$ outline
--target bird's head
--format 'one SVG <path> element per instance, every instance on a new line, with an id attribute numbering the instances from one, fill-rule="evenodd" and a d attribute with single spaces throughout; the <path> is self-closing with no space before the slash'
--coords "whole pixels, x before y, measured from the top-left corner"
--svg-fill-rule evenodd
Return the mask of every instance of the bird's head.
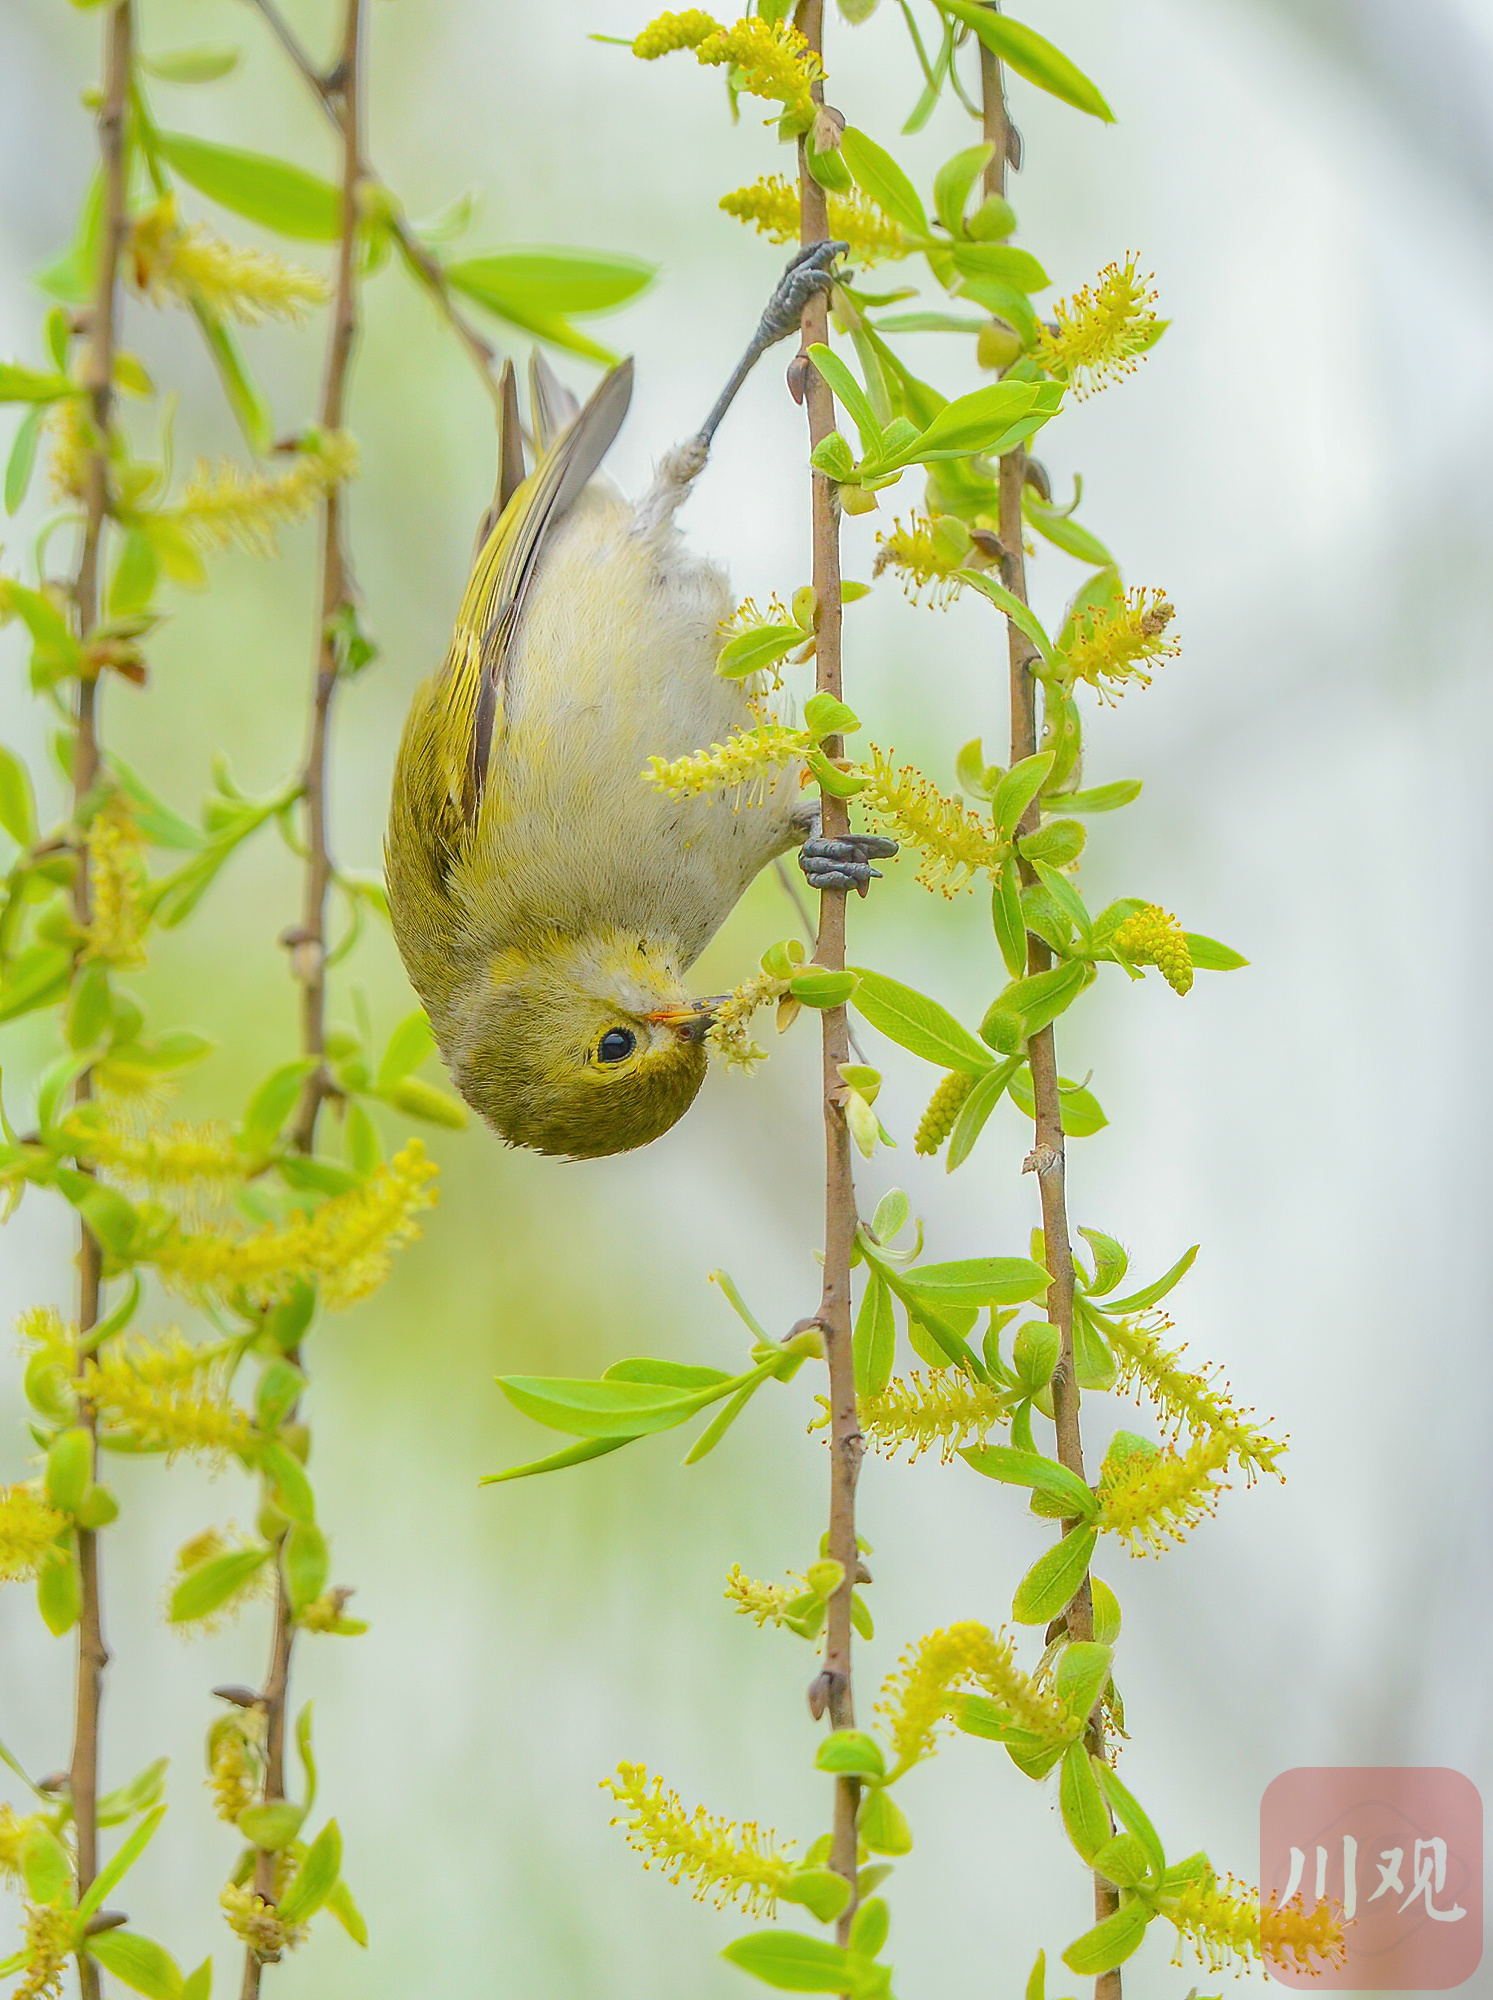
<path id="1" fill-rule="evenodd" d="M 712 1019 L 709 1002 L 691 999 L 667 950 L 632 940 L 556 940 L 522 957 L 511 953 L 493 962 L 444 1053 L 465 1100 L 509 1143 L 549 1155 L 588 1159 L 624 1152 L 649 1143 L 670 1129 L 694 1100 L 708 1068 L 704 1037 Z"/>

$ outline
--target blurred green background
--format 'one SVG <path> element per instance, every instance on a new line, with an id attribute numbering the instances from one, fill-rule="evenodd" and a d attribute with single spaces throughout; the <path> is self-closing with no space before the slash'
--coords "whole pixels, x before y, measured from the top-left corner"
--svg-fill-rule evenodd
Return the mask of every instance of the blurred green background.
<path id="1" fill-rule="evenodd" d="M 1446 1763 L 1488 1777 L 1486 1154 L 1487 806 L 1493 26 L 1483 0 L 1033 0 L 1021 11 L 1097 78 L 1121 120 L 1106 130 L 1013 83 L 1029 158 L 1011 199 L 1061 293 L 1130 247 L 1156 272 L 1172 331 L 1138 376 L 1068 416 L 1042 446 L 1060 491 L 1081 470 L 1090 525 L 1177 603 L 1185 657 L 1092 726 L 1089 778 L 1144 777 L 1142 804 L 1097 829 L 1084 877 L 1095 896 L 1141 892 L 1247 953 L 1252 968 L 1175 998 L 1159 981 L 1089 999 L 1062 1025 L 1065 1072 L 1093 1075 L 1112 1127 L 1070 1148 L 1073 1217 L 1123 1237 L 1142 1276 L 1204 1244 L 1175 1306 L 1182 1336 L 1293 1437 L 1288 1484 L 1232 1493 L 1184 1549 L 1156 1563 L 1106 1558 L 1127 1614 L 1120 1673 L 1133 1739 L 1122 1768 L 1173 1846 L 1252 1875 L 1261 1790 L 1293 1764 Z M 323 1324 L 312 1351 L 318 1487 L 367 1637 L 301 1648 L 296 1698 L 315 1697 L 323 1786 L 374 1941 L 366 1957 L 327 1924 L 266 1988 L 290 2000 L 448 1992 L 693 2000 L 745 1990 L 713 1952 L 741 1927 L 639 1869 L 595 1784 L 623 1756 L 661 1770 L 689 1801 L 811 1840 L 827 1806 L 803 1699 L 808 1649 L 727 1612 L 724 1571 L 775 1576 L 812 1558 L 824 1515 L 825 1453 L 804 1431 L 809 1377 L 758 1404 L 712 1460 L 686 1472 L 670 1437 L 553 1480 L 479 1492 L 477 1475 L 548 1447 L 491 1386 L 499 1369 L 589 1373 L 628 1351 L 734 1364 L 740 1330 L 705 1274 L 725 1265 L 769 1325 L 786 1326 L 817 1299 L 819 1141 L 813 1034 L 801 1025 L 753 1080 L 715 1072 L 690 1118 L 647 1153 L 579 1167 L 504 1152 L 484 1131 L 435 1135 L 442 1203 L 377 1300 Z M 482 206 L 468 241 L 595 243 L 657 260 L 657 286 L 597 333 L 639 358 L 638 396 L 610 469 L 628 489 L 701 417 L 759 310 L 782 254 L 716 212 L 718 194 L 783 165 L 751 102 L 733 129 L 718 84 L 683 57 L 645 68 L 588 34 L 632 34 L 645 16 L 608 0 L 384 2 L 373 10 L 370 154 L 417 219 L 472 186 Z M 335 847 L 348 866 L 377 868 L 388 777 L 405 702 L 443 650 L 494 459 L 487 402 L 427 303 L 390 267 L 371 282 L 351 412 L 365 466 L 352 503 L 358 574 L 383 658 L 341 701 L 334 759 Z M 126 1526 L 109 1538 L 106 1781 L 169 1751 L 175 1802 L 127 1905 L 185 1964 L 214 1949 L 222 1993 L 239 1977 L 214 1901 L 237 1848 L 199 1788 L 211 1684 L 259 1677 L 265 1617 L 183 1644 L 157 1622 L 175 1546 L 198 1526 L 253 1514 L 244 1480 L 120 1463 Z M 993 1747 L 961 1741 L 906 1786 L 918 1844 L 893 1881 L 899 1990 L 1007 1996 L 1087 1922 L 1088 1890 L 1053 1808 Z M 245 787 L 269 789 L 298 757 L 310 656 L 312 531 L 269 566 L 229 557 L 154 646 L 150 690 L 109 689 L 105 733 L 179 808 L 192 809 L 219 747 Z M 1000 1619 L 1046 1532 L 1010 1495 L 954 1469 L 868 1460 L 862 1491 L 878 1638 L 862 1651 L 862 1709 L 905 1642 L 952 1618 Z M 78 93 L 97 74 L 97 17 L 49 0 L 8 0 L 0 16 L 0 352 L 35 359 L 40 306 L 27 275 L 68 236 L 93 143 Z M 198 1025 L 221 1043 L 181 1104 L 223 1113 L 293 1044 L 292 995 L 276 937 L 298 905 L 294 863 L 268 840 L 245 854 L 138 983 L 158 1022 Z M 848 693 L 878 734 L 950 784 L 958 744 L 1002 735 L 1001 651 L 987 606 L 922 613 L 887 588 L 849 613 Z M 770 362 L 733 412 L 685 524 L 760 599 L 806 575 L 802 427 Z M 225 84 L 155 90 L 162 122 L 333 169 L 329 134 L 248 9 L 223 0 L 142 0 L 146 48 L 233 39 L 247 60 Z M 900 1142 L 862 1174 L 867 1199 L 905 1184 L 938 1256 L 1021 1250 L 1034 1208 L 1013 1113 L 955 1179 L 910 1150 L 928 1072 L 886 1048 L 885 1120 Z M 974 1012 L 1002 975 L 977 908 L 925 897 L 904 865 L 853 917 L 854 952 Z M 894 141 L 917 92 L 897 9 L 887 0 L 866 27 L 832 27 L 830 99 L 922 173 L 974 136 L 952 104 L 915 140 Z M 34 1770 L 67 1760 L 71 1644 L 47 1639 L 22 1590 L 0 1597 L 0 1733 Z M 179 395 L 178 457 L 237 449 L 187 322 L 132 305 L 126 338 Z M 70 1298 L 68 1218 L 34 1195 L 0 1240 L 0 1305 Z M 750 894 L 700 968 L 703 991 L 736 980 L 792 921 L 771 876 Z M 320 335 L 248 335 L 284 428 L 313 409 Z M 338 1017 L 358 982 L 382 1033 L 412 1005 L 392 947 L 374 936 L 338 980 Z M 41 750 L 15 633 L 0 635 L 6 739 Z M 1125 1974 L 1134 2000 L 1180 2000 L 1191 1981 L 1155 1935 Z M 0 1478 L 25 1475 L 17 1369 L 1 1384 Z M 946 388 L 973 386 L 952 341 L 910 336 L 916 366 Z M 0 1058 L 19 1076 L 48 1046 L 35 1022 L 0 1032 Z M 1034 590 L 1053 612 L 1079 573 L 1044 549 Z M 847 573 L 869 575 L 875 518 L 847 524 Z M 329 6 L 289 8 L 313 48 L 330 47 Z M 1093 1454 L 1126 1407 L 1093 1407 Z"/>

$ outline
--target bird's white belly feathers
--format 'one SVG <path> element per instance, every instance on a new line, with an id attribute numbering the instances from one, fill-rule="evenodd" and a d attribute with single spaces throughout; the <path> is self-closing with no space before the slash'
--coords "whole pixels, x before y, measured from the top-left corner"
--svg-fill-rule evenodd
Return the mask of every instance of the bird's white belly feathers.
<path id="1" fill-rule="evenodd" d="M 786 772 L 760 804 L 724 794 L 679 799 L 662 796 L 644 777 L 651 756 L 676 758 L 721 741 L 752 719 L 742 689 L 716 673 L 720 624 L 733 608 L 727 581 L 720 569 L 692 552 L 670 523 L 638 530 L 633 509 L 609 482 L 598 478 L 588 486 L 554 536 L 532 587 L 506 675 L 496 759 L 502 760 L 503 817 L 491 827 L 492 861 L 508 908 L 542 924 L 573 930 L 581 902 L 589 916 L 677 943 L 684 965 L 693 960 L 760 868 L 797 838 L 789 817 L 802 796 L 795 771 Z"/>

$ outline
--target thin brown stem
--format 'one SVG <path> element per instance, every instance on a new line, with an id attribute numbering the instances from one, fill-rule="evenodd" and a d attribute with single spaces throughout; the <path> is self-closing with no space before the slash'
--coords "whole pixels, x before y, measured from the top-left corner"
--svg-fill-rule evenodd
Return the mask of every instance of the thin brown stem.
<path id="1" fill-rule="evenodd" d="M 353 581 L 346 541 L 345 490 L 339 482 L 328 491 L 322 507 L 319 605 L 309 735 L 301 788 L 306 818 L 302 913 L 299 926 L 289 934 L 292 972 L 300 985 L 301 1051 L 316 1062 L 304 1085 L 292 1135 L 298 1151 L 314 1151 L 317 1123 L 331 1083 L 321 1062 L 325 1048 L 327 898 L 333 874 L 328 832 L 328 757 L 331 717 L 338 678 L 344 616 L 353 606 Z M 361 127 L 364 16 L 362 0 L 346 0 L 339 56 L 329 77 L 317 80 L 318 93 L 334 116 L 342 141 L 341 221 L 328 349 L 318 421 L 326 432 L 342 428 L 350 369 L 358 332 L 357 256 L 363 173 Z M 262 1799 L 271 1803 L 285 1798 L 285 1760 L 290 1676 L 296 1626 L 282 1568 L 279 1564 L 270 1659 L 261 1695 L 264 1723 Z M 276 1855 L 261 1850 L 255 1860 L 254 1889 L 268 1903 L 275 1899 Z M 241 2000 L 258 2000 L 264 1961 L 251 1946 L 246 1951 Z"/>
<path id="2" fill-rule="evenodd" d="M 1052 1384 L 1056 1452 L 1061 1463 L 1083 1480 L 1084 1460 L 1080 1410 L 1081 1393 L 1076 1380 L 1073 1335 L 1074 1270 L 1066 1198 L 1065 1144 L 1054 1032 L 1051 1023 L 1030 1038 L 1028 1048 L 1035 1112 L 1034 1145 L 1025 1165 L 1038 1181 L 1046 1268 L 1052 1274 L 1046 1302 L 1048 1319 L 1059 1331 L 1060 1349 Z M 1026 451 L 1020 447 L 1001 458 L 999 472 L 999 530 L 1002 581 L 1024 604 L 1027 600 L 1022 499 L 1026 475 Z M 1007 621 L 1011 764 L 1037 753 L 1035 647 L 1013 622 Z M 1000 62 L 981 44 L 982 107 L 985 136 L 995 149 L 983 175 L 986 195 L 1003 195 L 1012 143 Z M 1091 1585 L 1087 1574 L 1063 1617 L 1070 1640 L 1092 1641 L 1094 1629 Z M 1118 1907 L 1118 1893 L 1098 1875 L 1094 1877 L 1095 1919 L 1101 1921 Z M 1054 960 L 1046 942 L 1028 932 L 1028 974 L 1046 971 Z M 1096 1979 L 1095 2000 L 1121 2000 L 1121 1974 L 1114 1968 Z M 1103 1756 L 1102 1732 L 1092 1721 L 1085 1739 L 1092 1754 Z M 1040 802 L 1033 799 L 1019 831 L 1033 831 L 1040 822 Z M 1036 879 L 1024 861 L 1021 865 L 1024 882 Z M 1066 1522 L 1062 1532 L 1070 1533 L 1079 1523 Z"/>
<path id="3" fill-rule="evenodd" d="M 99 623 L 101 566 L 109 507 L 109 436 L 112 413 L 118 303 L 117 273 L 127 224 L 126 113 L 131 71 L 133 23 L 130 0 L 117 0 L 106 19 L 103 85 L 97 121 L 105 192 L 96 289 L 88 320 L 88 340 L 83 375 L 93 433 L 87 456 L 84 525 L 73 595 L 78 633 L 85 642 Z M 80 1527 L 76 1532 L 80 1582 L 75 1715 L 69 1786 L 75 1830 L 78 1891 L 81 1895 L 97 1874 L 99 1729 L 104 1676 L 109 1656 L 103 1633 L 100 1565 L 97 1532 Z M 81 830 L 100 767 L 98 683 L 85 672 L 77 691 L 72 749 L 74 818 L 80 830 L 75 845 L 73 916 L 80 934 L 87 932 L 92 916 L 87 840 Z M 83 1365 L 83 1343 L 100 1318 L 102 1271 L 101 1246 L 86 1225 L 80 1225 L 78 1371 Z M 100 1985 L 96 1961 L 80 1951 L 78 1962 L 81 2000 L 98 2000 Z M 92 1435 L 97 1421 L 92 1404 L 80 1398 L 76 1421 Z M 74 1088 L 80 1103 L 92 1096 L 92 1079 L 86 1071 Z"/>
<path id="4" fill-rule="evenodd" d="M 823 1669 L 812 1694 L 816 1713 L 827 1712 L 833 1729 L 854 1726 L 851 1601 L 858 1565 L 854 1494 L 864 1447 L 856 1404 L 851 1325 L 851 1258 L 857 1222 L 850 1135 L 841 1104 L 841 1065 L 851 1060 L 846 1010 L 841 1006 L 822 1013 L 822 1083 L 826 1157 L 824 1272 L 817 1320 L 823 1331 L 829 1380 L 831 1477 L 828 1554 L 843 1567 L 843 1580 L 828 1605 Z M 816 688 L 838 700 L 842 692 L 842 624 L 838 497 L 833 482 L 817 471 L 811 473 L 812 581 L 816 602 Z M 855 1885 L 860 1783 L 842 1776 L 836 1780 L 831 1866 Z M 814 962 L 837 971 L 845 965 L 846 893 L 822 892 Z M 825 190 L 810 175 L 801 141 L 799 163 L 802 245 L 829 239 Z M 811 366 L 801 373 L 812 449 L 836 427 L 832 394 Z M 828 340 L 828 305 L 821 295 L 805 309 L 802 326 L 803 347 Z M 822 51 L 823 0 L 804 0 L 796 19 L 811 48 Z M 822 796 L 822 831 L 831 838 L 849 831 L 846 803 L 825 792 Z M 841 1942 L 847 1937 L 856 1902 L 853 1895 L 838 1924 Z M 839 737 L 823 744 L 829 758 L 841 754 Z"/>
<path id="5" fill-rule="evenodd" d="M 494 346 L 482 335 L 456 303 L 439 260 L 408 225 L 391 196 L 386 206 L 390 229 L 411 272 L 424 285 L 479 374 L 496 412 L 503 408 Z M 334 73 L 320 72 L 273 0 L 248 0 L 264 21 L 335 127 L 342 132 Z M 366 189 L 387 192 L 387 187 L 364 156 L 359 159 L 359 178 Z"/>

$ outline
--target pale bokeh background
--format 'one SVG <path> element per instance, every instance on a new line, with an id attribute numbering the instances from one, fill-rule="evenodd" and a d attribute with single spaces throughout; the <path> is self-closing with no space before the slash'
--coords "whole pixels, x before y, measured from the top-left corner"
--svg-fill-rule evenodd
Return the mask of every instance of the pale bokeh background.
<path id="1" fill-rule="evenodd" d="M 1205 1249 L 1176 1302 L 1181 1332 L 1294 1437 L 1287 1486 L 1234 1492 L 1185 1549 L 1157 1563 L 1105 1559 L 1127 1611 L 1120 1667 L 1133 1736 L 1123 1769 L 1173 1847 L 1251 1873 L 1261 1790 L 1293 1764 L 1430 1762 L 1488 1780 L 1485 1215 L 1487 818 L 1480 787 L 1487 728 L 1493 25 L 1485 0 L 1031 0 L 1024 13 L 1100 80 L 1121 120 L 1106 130 L 1014 83 L 1030 166 L 1012 188 L 1025 236 L 1065 290 L 1130 246 L 1155 268 L 1174 327 L 1142 373 L 1061 424 L 1043 448 L 1061 487 L 1081 469 L 1089 522 L 1178 603 L 1186 657 L 1092 730 L 1091 777 L 1144 776 L 1141 807 L 1097 827 L 1086 879 L 1096 897 L 1141 890 L 1245 951 L 1253 967 L 1178 1000 L 1156 981 L 1085 1003 L 1062 1027 L 1066 1070 L 1093 1076 L 1113 1126 L 1071 1150 L 1074 1217 L 1121 1235 L 1144 1278 L 1197 1239 Z M 318 1488 L 367 1638 L 302 1648 L 296 1695 L 315 1696 L 324 1788 L 375 1943 L 366 1959 L 330 1924 L 269 1985 L 287 2000 L 462 1992 L 692 2000 L 746 1990 L 712 1955 L 739 1928 L 638 1869 L 595 1786 L 621 1756 L 656 1766 L 690 1799 L 812 1839 L 826 1806 L 802 1698 L 808 1649 L 727 1614 L 722 1572 L 775 1575 L 812 1557 L 823 1515 L 824 1456 L 803 1434 L 804 1395 L 765 1396 L 712 1461 L 686 1473 L 670 1437 L 552 1481 L 479 1493 L 477 1474 L 547 1448 L 490 1384 L 498 1369 L 592 1372 L 626 1351 L 730 1361 L 738 1329 L 704 1274 L 728 1266 L 770 1325 L 787 1325 L 816 1297 L 817 1140 L 811 1035 L 799 1030 L 754 1081 L 716 1074 L 684 1125 L 645 1155 L 579 1168 L 504 1153 L 483 1132 L 436 1136 L 444 1201 L 380 1298 L 323 1328 L 313 1347 Z M 639 357 L 639 393 L 613 469 L 631 487 L 706 408 L 770 285 L 779 254 L 715 212 L 716 195 L 781 161 L 685 57 L 644 70 L 587 33 L 632 33 L 643 16 L 610 0 L 376 9 L 370 150 L 416 218 L 473 184 L 484 204 L 471 244 L 550 239 L 631 249 L 663 264 L 653 293 L 599 331 Z M 361 578 L 384 658 L 341 702 L 335 763 L 336 848 L 349 864 L 376 867 L 388 773 L 408 692 L 441 652 L 492 468 L 487 406 L 426 304 L 392 268 L 373 281 L 352 409 L 366 468 L 353 505 Z M 188 1964 L 216 1949 L 221 1992 L 238 1981 L 213 1902 L 235 1847 L 198 1790 L 209 1685 L 260 1673 L 262 1619 L 183 1645 L 153 1621 L 175 1544 L 203 1522 L 251 1514 L 245 1482 L 148 1463 L 116 1473 L 128 1527 L 110 1538 L 107 1779 L 169 1750 L 176 1803 L 126 1906 Z M 1052 1809 L 995 1748 L 961 1740 L 904 1787 L 919 1843 L 893 1882 L 899 1991 L 1011 1995 L 1087 1921 L 1087 1886 Z M 150 694 L 110 689 L 106 734 L 188 810 L 220 745 L 246 786 L 269 788 L 297 755 L 309 651 L 311 534 L 298 532 L 278 567 L 231 559 L 160 640 Z M 963 1470 L 869 1461 L 862 1488 L 879 1636 L 863 1653 L 863 1704 L 906 1640 L 952 1618 L 999 1620 L 1045 1529 Z M 38 354 L 28 272 L 63 239 L 84 178 L 97 15 L 9 0 L 0 68 L 0 352 Z M 289 1046 L 292 998 L 274 938 L 295 907 L 292 864 L 268 843 L 244 859 L 142 983 L 158 1011 L 222 1039 L 186 1102 L 228 1108 Z M 849 614 L 851 695 L 880 731 L 945 779 L 965 735 L 1001 732 L 992 619 L 973 603 L 940 620 L 886 592 Z M 801 422 L 769 365 L 734 412 L 686 522 L 759 597 L 805 576 Z M 146 46 L 232 37 L 250 56 L 227 84 L 155 92 L 162 121 L 331 166 L 328 134 L 246 9 L 221 0 L 149 0 Z M 867 1197 L 905 1183 L 939 1256 L 1020 1249 L 1033 1207 L 1012 1117 L 953 1181 L 909 1144 L 928 1071 L 891 1053 L 885 1115 L 902 1144 L 863 1175 Z M 902 870 L 853 916 L 857 951 L 975 1012 L 1000 974 L 976 913 L 929 901 Z M 18 1590 L 0 1599 L 0 1732 L 34 1769 L 66 1761 L 69 1660 Z M 917 95 L 891 0 L 867 28 L 834 32 L 832 100 L 888 141 Z M 181 393 L 180 452 L 234 448 L 207 370 L 182 325 L 133 309 L 129 337 Z M 0 1242 L 5 1307 L 69 1296 L 66 1218 L 34 1197 Z M 746 901 L 701 971 L 728 984 L 790 923 L 770 878 Z M 285 424 L 309 412 L 316 342 L 272 332 L 249 338 Z M 376 938 L 354 969 L 384 1032 L 411 1004 L 391 948 Z M 1191 1982 L 1155 1936 L 1125 1975 L 1136 2000 L 1180 2000 Z M 974 135 L 952 106 L 904 150 L 924 174 Z M 14 635 L 4 636 L 5 736 L 36 743 Z M 0 1477 L 24 1473 L 18 1386 L 8 1370 Z M 1039 603 L 1054 611 L 1078 574 L 1054 552 L 1037 565 Z M 949 385 L 956 344 L 916 336 L 916 363 Z M 45 1045 L 27 1024 L 0 1036 L 13 1075 Z M 849 573 L 868 574 L 872 526 L 848 528 Z M 330 9 L 291 9 L 321 47 Z"/>

